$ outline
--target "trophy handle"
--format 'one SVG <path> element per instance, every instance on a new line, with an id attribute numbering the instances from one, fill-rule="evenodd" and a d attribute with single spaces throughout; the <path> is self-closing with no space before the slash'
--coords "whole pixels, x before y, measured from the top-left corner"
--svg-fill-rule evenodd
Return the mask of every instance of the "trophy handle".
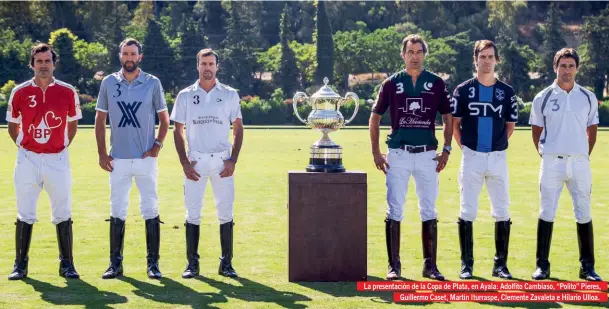
<path id="1" fill-rule="evenodd" d="M 350 119 L 344 122 L 344 125 L 346 125 L 350 123 L 355 117 L 358 111 L 359 107 L 359 100 L 358 95 L 352 92 L 348 92 L 345 96 L 344 100 L 343 102 L 347 101 L 349 98 L 353 98 L 355 101 L 355 108 L 352 115 Z"/>
<path id="2" fill-rule="evenodd" d="M 300 98 L 304 98 L 307 102 L 309 99 L 306 93 L 302 92 L 298 92 L 294 95 L 293 100 L 293 106 L 294 112 L 296 116 L 300 121 L 306 125 L 308 125 L 307 121 L 303 120 L 299 114 L 298 111 L 297 105 Z"/>

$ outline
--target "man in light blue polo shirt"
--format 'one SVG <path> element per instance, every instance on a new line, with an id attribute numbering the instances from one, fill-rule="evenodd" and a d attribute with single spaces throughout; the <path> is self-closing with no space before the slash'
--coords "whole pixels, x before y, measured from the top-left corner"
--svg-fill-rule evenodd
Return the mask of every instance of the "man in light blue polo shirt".
<path id="1" fill-rule="evenodd" d="M 161 273 L 158 267 L 160 239 L 160 221 L 158 211 L 157 181 L 158 177 L 157 157 L 169 128 L 169 117 L 161 83 L 158 78 L 139 69 L 138 64 L 142 60 L 141 45 L 136 39 L 127 39 L 120 44 L 121 70 L 106 77 L 101 84 L 96 109 L 95 129 L 99 158 L 99 166 L 110 173 L 111 201 L 110 236 L 110 265 L 103 275 L 104 279 L 115 278 L 123 274 L 122 261 L 123 245 L 130 189 L 134 178 L 140 192 L 140 210 L 146 226 L 147 258 L 147 273 L 150 278 L 161 278 Z M 109 115 L 111 131 L 110 144 L 110 154 L 107 153 L 105 139 L 106 119 Z M 158 114 L 160 125 L 158 135 L 155 140 L 155 114 Z"/>

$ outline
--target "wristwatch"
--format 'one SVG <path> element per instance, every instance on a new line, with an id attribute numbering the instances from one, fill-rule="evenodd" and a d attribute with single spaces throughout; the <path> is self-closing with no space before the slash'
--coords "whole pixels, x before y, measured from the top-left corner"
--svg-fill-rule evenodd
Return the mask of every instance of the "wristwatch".
<path id="1" fill-rule="evenodd" d="M 443 148 L 443 152 L 447 152 L 449 154 L 451 153 L 452 147 L 448 145 L 445 145 Z"/>
<path id="2" fill-rule="evenodd" d="M 163 148 L 163 145 L 160 141 L 156 140 L 155 140 L 154 144 L 158 145 L 160 148 Z"/>

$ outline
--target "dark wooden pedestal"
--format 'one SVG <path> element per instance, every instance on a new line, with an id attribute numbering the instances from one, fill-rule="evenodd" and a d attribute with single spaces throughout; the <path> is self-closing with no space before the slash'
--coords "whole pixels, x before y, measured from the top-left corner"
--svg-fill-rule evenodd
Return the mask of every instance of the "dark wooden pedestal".
<path id="1" fill-rule="evenodd" d="M 367 279 L 367 176 L 365 172 L 351 171 L 340 173 L 313 173 L 301 171 L 288 171 L 288 228 L 289 232 L 288 275 L 290 282 L 307 281 L 360 281 Z"/>

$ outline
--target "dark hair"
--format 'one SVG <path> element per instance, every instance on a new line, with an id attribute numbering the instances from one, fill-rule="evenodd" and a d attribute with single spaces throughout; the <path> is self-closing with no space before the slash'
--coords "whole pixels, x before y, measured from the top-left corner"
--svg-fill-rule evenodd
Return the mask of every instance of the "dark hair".
<path id="1" fill-rule="evenodd" d="M 128 38 L 126 39 L 120 43 L 119 48 L 119 53 L 121 53 L 124 46 L 133 46 L 133 45 L 137 46 L 138 50 L 138 54 L 141 54 L 142 52 L 142 44 L 137 40 L 133 38 Z"/>
<path id="2" fill-rule="evenodd" d="M 31 48 L 30 59 L 30 66 L 33 67 L 34 65 L 34 56 L 39 53 L 42 53 L 50 51 L 52 55 L 52 60 L 54 65 L 58 61 L 58 57 L 57 53 L 53 50 L 52 46 L 44 43 L 39 43 Z"/>
<path id="3" fill-rule="evenodd" d="M 475 42 L 474 51 L 474 63 L 477 64 L 477 58 L 482 51 L 486 49 L 488 49 L 492 47 L 494 50 L 494 55 L 497 61 L 501 60 L 500 59 L 497 47 L 495 43 L 489 40 L 479 40 Z"/>
<path id="4" fill-rule="evenodd" d="M 554 59 L 553 68 L 557 68 L 559 63 L 562 58 L 572 58 L 574 59 L 576 64 L 576 68 L 579 68 L 579 60 L 580 62 L 579 56 L 574 48 L 563 48 L 556 53 Z"/>
<path id="5" fill-rule="evenodd" d="M 423 51 L 426 55 L 428 51 L 428 46 L 424 39 L 419 35 L 417 34 L 412 34 L 407 36 L 403 39 L 401 53 L 405 55 L 407 43 L 409 43 L 413 44 L 418 43 L 422 45 Z"/>
<path id="6" fill-rule="evenodd" d="M 199 58 L 202 57 L 211 56 L 211 55 L 215 56 L 216 62 L 216 66 L 218 63 L 218 58 L 219 60 L 217 53 L 210 48 L 206 48 L 199 51 L 197 55 L 197 66 L 198 64 Z"/>

